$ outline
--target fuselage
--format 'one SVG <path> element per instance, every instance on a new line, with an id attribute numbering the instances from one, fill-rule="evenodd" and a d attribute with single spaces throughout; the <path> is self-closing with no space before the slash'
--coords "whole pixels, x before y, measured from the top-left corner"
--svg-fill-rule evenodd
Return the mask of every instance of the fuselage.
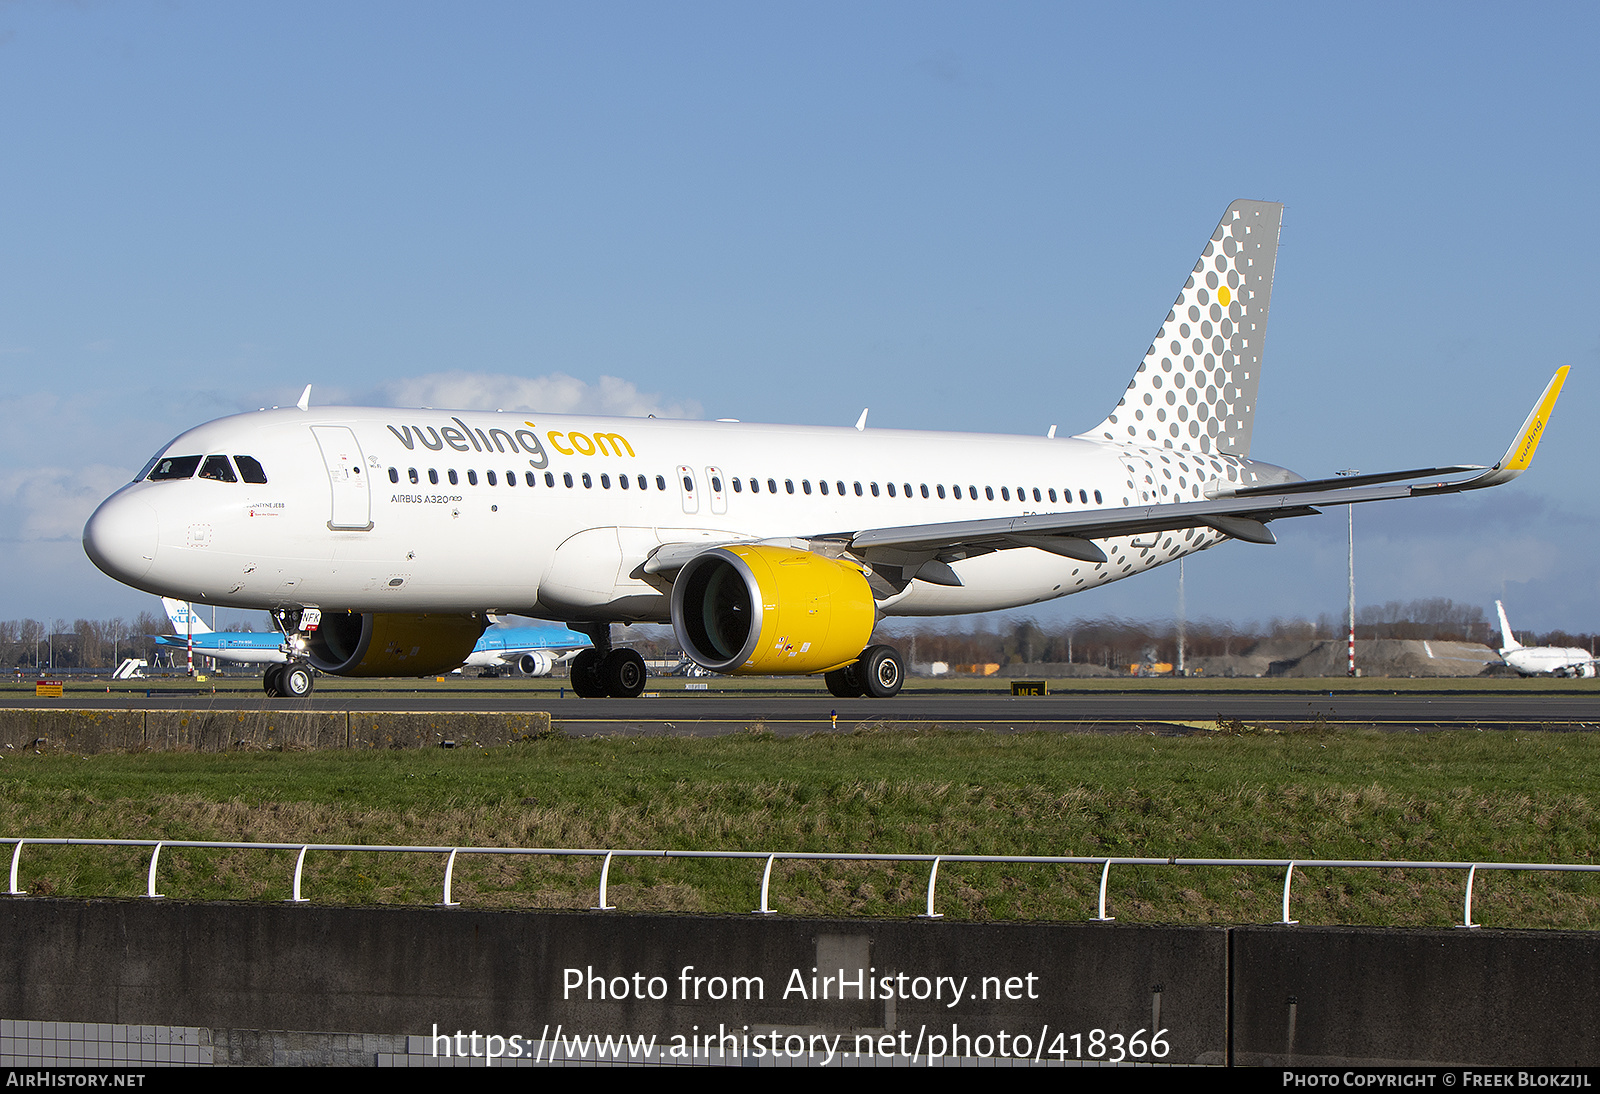
<path id="1" fill-rule="evenodd" d="M 362 613 L 495 611 L 568 621 L 666 620 L 669 584 L 642 569 L 660 546 L 843 536 L 862 529 L 1199 500 L 1207 482 L 1249 484 L 1297 477 L 1248 458 L 1094 440 L 690 421 L 369 408 L 278 409 L 220 419 L 180 434 L 133 482 L 104 502 L 85 527 L 85 547 L 100 569 L 130 585 L 167 596 L 234 608 L 313 607 Z M 881 614 L 940 614 L 994 610 L 1052 599 L 1150 569 L 1226 538 L 1205 528 L 1100 541 L 1109 559 L 1097 565 L 1026 547 L 954 561 L 959 587 L 916 581 L 878 603 Z"/>
<path id="2" fill-rule="evenodd" d="M 1554 675 L 1592 677 L 1596 674 L 1594 656 L 1587 650 L 1579 648 L 1541 647 L 1519 647 L 1499 650 L 1500 654 L 1507 664 L 1519 673 L 1525 675 Z"/>

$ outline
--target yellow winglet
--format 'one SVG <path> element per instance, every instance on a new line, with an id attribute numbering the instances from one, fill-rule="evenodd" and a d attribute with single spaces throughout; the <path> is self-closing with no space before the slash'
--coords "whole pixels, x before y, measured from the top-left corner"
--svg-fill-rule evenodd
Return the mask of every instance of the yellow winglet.
<path id="1" fill-rule="evenodd" d="M 1508 481 L 1526 470 L 1531 463 L 1546 425 L 1570 368 L 1565 365 L 1559 368 L 1545 389 L 1538 402 L 1523 424 L 1515 440 L 1489 474 L 1472 481 L 1473 486 L 1492 486 Z"/>

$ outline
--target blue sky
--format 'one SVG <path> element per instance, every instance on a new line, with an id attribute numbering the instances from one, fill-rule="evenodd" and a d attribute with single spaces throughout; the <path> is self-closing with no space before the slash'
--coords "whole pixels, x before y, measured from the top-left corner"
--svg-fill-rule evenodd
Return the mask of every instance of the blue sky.
<path id="1" fill-rule="evenodd" d="M 1600 399 L 1600 222 L 1594 5 L 734 4 L 85 3 L 0 5 L 0 373 L 7 393 L 0 442 L 0 618 L 131 615 L 156 603 L 103 577 L 83 558 L 78 535 L 91 508 L 181 429 L 230 412 L 292 401 L 311 382 L 318 402 L 529 404 L 533 407 L 845 424 L 870 405 L 872 426 L 1029 433 L 1088 429 L 1113 405 L 1227 202 L 1245 196 L 1287 203 L 1252 453 L 1310 475 L 1495 459 L 1558 364 L 1575 368 L 1532 472 L 1486 495 L 1357 509 L 1359 603 L 1440 595 L 1486 607 L 1503 596 L 1519 629 L 1600 628 L 1590 433 Z M 1342 610 L 1345 514 L 1276 524 L 1278 547 L 1230 544 L 1189 561 L 1188 612 L 1243 622 Z M 1177 575 L 1162 571 L 1038 609 L 1040 618 L 1171 614 Z"/>

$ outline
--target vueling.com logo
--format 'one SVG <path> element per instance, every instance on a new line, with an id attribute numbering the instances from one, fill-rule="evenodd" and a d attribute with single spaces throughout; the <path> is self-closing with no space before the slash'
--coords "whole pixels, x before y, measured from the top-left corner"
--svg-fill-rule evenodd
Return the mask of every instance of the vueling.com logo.
<path id="1" fill-rule="evenodd" d="M 458 452 L 527 454 L 533 467 L 542 468 L 548 466 L 548 456 L 531 420 L 523 422 L 526 427 L 517 429 L 469 427 L 460 417 L 451 417 L 454 426 L 442 426 L 387 425 L 388 430 L 409 450 L 414 450 L 419 442 L 425 450 L 440 451 L 447 447 Z M 552 448 L 565 455 L 626 457 L 635 458 L 635 451 L 625 437 L 616 433 L 548 430 L 546 436 Z"/>

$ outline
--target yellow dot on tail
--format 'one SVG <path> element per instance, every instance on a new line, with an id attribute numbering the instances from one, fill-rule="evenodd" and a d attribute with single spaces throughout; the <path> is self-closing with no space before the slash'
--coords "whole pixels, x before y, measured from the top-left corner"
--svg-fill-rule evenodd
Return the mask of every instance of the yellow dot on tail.
<path id="1" fill-rule="evenodd" d="M 1231 294 L 1229 289 L 1226 285 L 1219 287 L 1217 294 L 1217 300 L 1224 306 L 1228 306 L 1231 301 Z"/>

